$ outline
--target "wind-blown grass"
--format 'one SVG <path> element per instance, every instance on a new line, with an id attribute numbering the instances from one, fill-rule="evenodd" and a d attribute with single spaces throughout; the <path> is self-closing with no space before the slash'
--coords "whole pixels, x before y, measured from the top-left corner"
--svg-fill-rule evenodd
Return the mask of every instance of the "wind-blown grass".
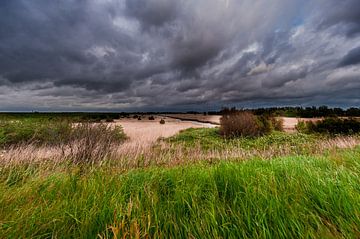
<path id="1" fill-rule="evenodd" d="M 120 173 L 115 166 L 96 166 L 79 175 L 78 166 L 59 167 L 50 171 L 42 171 L 34 165 L 20 165 L 16 168 L 3 170 L 0 179 L 0 238 L 47 238 L 51 237 L 64 238 L 78 238 L 113 237 L 115 233 L 120 238 L 256 238 L 358 238 L 360 225 L 360 147 L 352 150 L 341 150 L 336 153 L 323 156 L 283 157 L 267 161 L 261 160 L 254 160 L 237 163 L 225 162 L 213 165 L 199 164 L 184 167 L 139 169 Z"/>

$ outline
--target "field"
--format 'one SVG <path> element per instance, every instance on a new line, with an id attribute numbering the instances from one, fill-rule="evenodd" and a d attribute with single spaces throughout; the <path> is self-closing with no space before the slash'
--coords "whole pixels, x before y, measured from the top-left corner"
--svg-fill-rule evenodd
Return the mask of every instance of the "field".
<path id="1" fill-rule="evenodd" d="M 338 135 L 296 132 L 295 126 L 299 119 L 293 118 L 284 118 L 284 132 L 276 131 L 255 137 L 224 138 L 216 124 L 216 116 L 178 114 L 164 115 L 142 116 L 140 120 L 132 115 L 98 123 L 83 121 L 84 117 L 77 115 L 33 115 L 1 116 L 0 141 L 1 150 L 0 163 L 0 238 L 360 238 L 360 134 Z M 160 124 L 161 119 L 165 120 L 165 124 Z"/>

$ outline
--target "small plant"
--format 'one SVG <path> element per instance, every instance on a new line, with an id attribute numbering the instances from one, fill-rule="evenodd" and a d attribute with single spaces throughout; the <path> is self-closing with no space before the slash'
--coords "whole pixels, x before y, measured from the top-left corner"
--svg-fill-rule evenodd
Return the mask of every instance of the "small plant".
<path id="1" fill-rule="evenodd" d="M 161 119 L 160 122 L 160 124 L 165 124 L 165 120 L 163 119 Z"/>
<path id="2" fill-rule="evenodd" d="M 151 116 L 147 119 L 151 120 L 155 120 L 154 116 Z"/>
<path id="3" fill-rule="evenodd" d="M 138 120 L 142 120 L 141 116 L 140 116 L 136 119 Z"/>

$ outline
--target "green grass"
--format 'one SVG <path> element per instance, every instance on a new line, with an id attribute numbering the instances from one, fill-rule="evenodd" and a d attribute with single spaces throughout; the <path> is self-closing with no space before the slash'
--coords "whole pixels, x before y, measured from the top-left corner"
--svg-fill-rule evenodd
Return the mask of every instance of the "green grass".
<path id="1" fill-rule="evenodd" d="M 25 117 L 23 118 L 14 119 L 6 118 L 0 118 L 0 148 L 5 148 L 22 144 L 50 145 L 54 146 L 62 143 L 66 143 L 83 134 L 87 130 L 89 134 L 92 128 L 94 132 L 97 130 L 105 135 L 108 133 L 116 134 L 119 141 L 126 138 L 121 127 L 116 127 L 113 129 L 104 124 L 98 124 L 90 127 L 91 123 L 79 123 L 77 127 L 73 127 L 73 121 L 70 121 L 64 118 L 48 118 L 44 117 L 40 118 L 32 117 Z"/>
<path id="2" fill-rule="evenodd" d="M 240 163 L 225 162 L 214 165 L 201 164 L 183 167 L 139 169 L 119 174 L 115 166 L 105 166 L 93 168 L 79 174 L 75 165 L 69 168 L 61 167 L 55 170 L 46 170 L 33 165 L 2 168 L 0 174 L 0 238 L 95 238 L 99 235 L 103 237 L 112 237 L 114 232 L 121 238 L 151 237 L 160 238 L 323 238 L 359 238 L 360 218 L 360 148 L 352 150 L 341 151 L 323 156 L 282 157 L 267 161 L 253 160 Z"/>
<path id="3" fill-rule="evenodd" d="M 192 147 L 198 144 L 202 147 L 201 148 L 206 150 L 211 149 L 217 149 L 221 150 L 226 149 L 233 147 L 244 149 L 268 149 L 271 147 L 289 147 L 301 149 L 301 148 L 308 147 L 312 145 L 322 137 L 318 136 L 299 133 L 290 134 L 282 132 L 275 131 L 270 134 L 259 137 L 253 138 L 240 137 L 232 139 L 224 139 L 219 133 L 219 128 L 197 128 L 199 129 L 190 128 L 182 131 L 178 134 L 166 140 L 172 143 L 178 144 L 182 144 L 188 147 Z"/>

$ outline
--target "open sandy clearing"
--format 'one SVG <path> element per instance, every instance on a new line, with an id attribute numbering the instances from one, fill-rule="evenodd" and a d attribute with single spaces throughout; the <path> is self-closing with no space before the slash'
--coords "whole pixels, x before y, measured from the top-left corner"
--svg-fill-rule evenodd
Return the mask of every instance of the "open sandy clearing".
<path id="1" fill-rule="evenodd" d="M 124 147 L 145 147 L 149 146 L 153 143 L 158 139 L 162 137 L 166 138 L 177 134 L 179 131 L 190 128 L 216 127 L 210 124 L 194 122 L 186 121 L 182 121 L 174 119 L 156 116 L 154 120 L 121 119 L 115 122 L 116 125 L 120 125 L 123 127 L 125 134 L 130 138 L 124 145 Z M 159 122 L 161 118 L 164 118 L 166 122 L 165 124 L 160 124 Z"/>

